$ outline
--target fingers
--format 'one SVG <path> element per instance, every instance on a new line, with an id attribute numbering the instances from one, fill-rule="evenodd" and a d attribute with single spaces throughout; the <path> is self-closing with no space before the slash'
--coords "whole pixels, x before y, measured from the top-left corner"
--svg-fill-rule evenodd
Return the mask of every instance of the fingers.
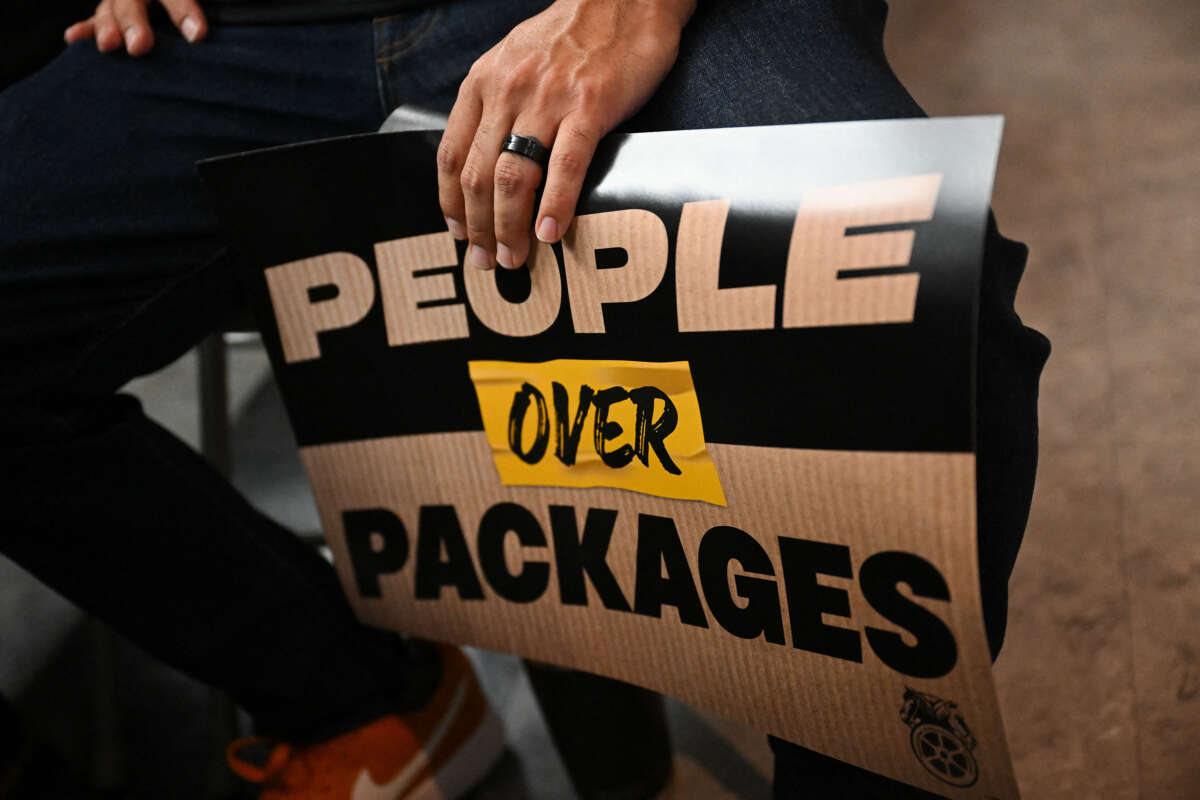
<path id="1" fill-rule="evenodd" d="M 460 180 L 465 206 L 465 221 L 470 244 L 467 257 L 468 262 L 481 269 L 490 269 L 495 265 L 496 243 L 494 232 L 494 179 L 498 155 L 511 125 L 511 117 L 485 117 L 480 122 L 471 144 L 470 151 L 460 174 Z"/>
<path id="2" fill-rule="evenodd" d="M 439 202 L 447 223 L 448 228 L 454 238 L 461 240 L 467 239 L 465 203 L 460 182 L 461 173 L 482 114 L 482 102 L 465 82 L 451 111 L 437 154 L 437 166 Z"/>
<path id="3" fill-rule="evenodd" d="M 497 262 L 503 267 L 513 269 L 523 265 L 527 259 L 530 247 L 531 220 L 536 191 L 542 180 L 544 168 L 530 158 L 510 152 L 502 152 L 497 159 L 494 180 L 494 214 Z M 518 117 L 512 128 L 512 132 L 522 136 L 532 136 L 548 146 L 554 141 L 554 123 L 528 121 L 526 117 Z"/>
<path id="4" fill-rule="evenodd" d="M 113 13 L 112 0 L 104 0 L 97 7 L 92 20 L 94 24 L 96 46 L 100 52 L 109 52 L 117 49 L 122 46 L 124 39 Z"/>
<path id="5" fill-rule="evenodd" d="M 101 0 L 91 19 L 72 24 L 63 34 L 67 44 L 93 37 L 100 52 L 110 52 L 123 46 L 131 56 L 140 56 L 150 51 L 154 44 L 154 35 L 148 18 L 147 7 L 148 0 Z M 196 0 L 160 0 L 176 26 L 187 41 L 195 42 L 207 35 L 207 20 Z"/>
<path id="6" fill-rule="evenodd" d="M 453 236 L 470 240 L 466 263 L 488 270 L 497 264 L 510 269 L 524 265 L 530 250 L 530 231 L 535 228 L 537 238 L 546 243 L 557 242 L 570 225 L 587 170 L 599 140 L 601 128 L 579 113 L 565 119 L 556 134 L 553 123 L 522 116 L 508 126 L 501 124 L 502 116 L 485 116 L 482 102 L 473 97 L 459 97 L 438 151 L 439 200 Z M 499 150 L 509 132 L 535 137 L 552 148 L 536 229 L 531 223 L 536 191 L 542 179 L 542 168 L 530 158 Z"/>
<path id="7" fill-rule="evenodd" d="M 601 135 L 601 129 L 579 114 L 566 117 L 559 128 L 547 168 L 546 184 L 543 191 L 535 229 L 538 239 L 549 244 L 558 241 L 571 223 L 585 176 Z"/>
<path id="8" fill-rule="evenodd" d="M 195 42 L 207 35 L 207 22 L 200 5 L 194 0 L 161 0 L 162 4 L 168 13 L 176 27 L 188 42 Z"/>
<path id="9" fill-rule="evenodd" d="M 532 210 L 535 191 L 541 180 L 542 169 L 539 164 L 523 156 L 506 152 L 499 155 L 496 165 L 494 195 L 494 212 L 495 236 L 497 244 L 496 259 L 500 266 L 512 269 L 524 264 L 529 252 Z M 518 127 L 513 130 L 525 130 Z"/>
<path id="10" fill-rule="evenodd" d="M 112 16 L 123 37 L 125 48 L 131 56 L 140 56 L 150 51 L 155 41 L 148 18 L 145 0 L 112 0 Z"/>
<path id="11" fill-rule="evenodd" d="M 95 36 L 95 24 L 93 19 L 88 19 L 73 24 L 66 29 L 64 33 L 64 40 L 68 45 L 78 41 L 91 38 Z"/>

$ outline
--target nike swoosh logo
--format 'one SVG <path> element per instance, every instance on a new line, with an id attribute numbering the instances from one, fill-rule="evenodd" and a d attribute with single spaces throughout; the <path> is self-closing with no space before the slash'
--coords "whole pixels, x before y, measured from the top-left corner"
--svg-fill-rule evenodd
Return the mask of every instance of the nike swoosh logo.
<path id="1" fill-rule="evenodd" d="M 410 788 L 412 783 L 428 764 L 430 755 L 434 751 L 453 723 L 464 703 L 468 684 L 464 679 L 458 684 L 446 713 L 423 746 L 408 764 L 404 766 L 396 776 L 384 784 L 377 784 L 365 768 L 360 772 L 351 794 L 351 800 L 395 800 Z"/>

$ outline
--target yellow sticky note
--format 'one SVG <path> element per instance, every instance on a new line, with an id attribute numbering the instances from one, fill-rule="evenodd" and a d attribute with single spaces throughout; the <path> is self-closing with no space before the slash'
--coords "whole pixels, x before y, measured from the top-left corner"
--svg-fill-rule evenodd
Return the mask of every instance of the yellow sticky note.
<path id="1" fill-rule="evenodd" d="M 703 501 L 722 506 L 726 504 L 717 471 L 706 449 L 700 410 L 688 363 L 561 359 L 537 363 L 470 361 L 469 373 L 476 390 L 485 430 L 503 484 L 578 487 L 608 486 L 663 497 Z"/>

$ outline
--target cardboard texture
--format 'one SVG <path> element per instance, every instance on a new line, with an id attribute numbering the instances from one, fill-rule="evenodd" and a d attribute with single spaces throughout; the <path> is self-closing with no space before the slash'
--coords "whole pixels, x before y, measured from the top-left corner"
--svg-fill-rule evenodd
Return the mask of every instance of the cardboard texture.
<path id="1" fill-rule="evenodd" d="M 224 220 L 247 259 L 246 280 L 298 439 L 339 576 L 358 615 L 373 624 L 596 672 L 669 693 L 821 752 L 950 798 L 1017 797 L 992 679 L 978 589 L 973 416 L 974 323 L 982 238 L 1000 132 L 999 118 L 961 118 L 678 132 L 611 137 L 598 152 L 573 225 L 559 246 L 536 245 L 528 268 L 495 274 L 462 267 L 463 246 L 451 240 L 436 204 L 435 132 L 354 137 L 205 162 L 200 166 Z"/>

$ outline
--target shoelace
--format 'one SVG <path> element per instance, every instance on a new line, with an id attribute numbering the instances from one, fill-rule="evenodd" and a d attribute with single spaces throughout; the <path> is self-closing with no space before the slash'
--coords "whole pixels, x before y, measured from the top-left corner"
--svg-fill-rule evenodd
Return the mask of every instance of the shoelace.
<path id="1" fill-rule="evenodd" d="M 248 737 L 235 740 L 228 745 L 226 752 L 226 759 L 231 771 L 248 782 L 262 784 L 273 781 L 288 766 L 292 756 L 292 747 L 287 743 L 261 737 Z"/>

